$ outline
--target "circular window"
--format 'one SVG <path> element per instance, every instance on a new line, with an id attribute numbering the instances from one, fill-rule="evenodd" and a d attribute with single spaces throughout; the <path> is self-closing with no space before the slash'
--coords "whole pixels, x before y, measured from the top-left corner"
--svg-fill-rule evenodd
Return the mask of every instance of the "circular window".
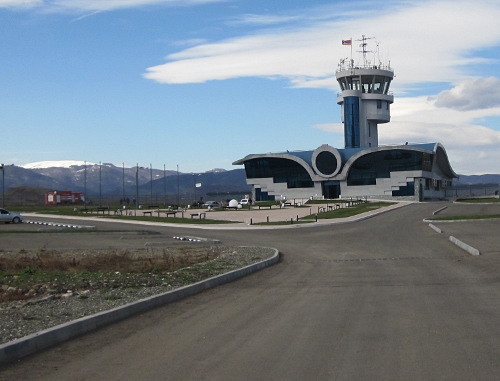
<path id="1" fill-rule="evenodd" d="M 319 171 L 323 174 L 329 176 L 336 172 L 337 166 L 337 158 L 332 152 L 328 151 L 322 151 L 317 155 L 316 160 L 316 166 Z"/>

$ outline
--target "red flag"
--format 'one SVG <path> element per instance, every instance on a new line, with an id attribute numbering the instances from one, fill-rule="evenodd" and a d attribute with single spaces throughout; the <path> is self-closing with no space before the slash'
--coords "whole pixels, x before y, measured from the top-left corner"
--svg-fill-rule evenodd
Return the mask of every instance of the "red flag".
<path id="1" fill-rule="evenodd" d="M 342 40 L 342 45 L 350 45 L 352 44 L 352 40 L 350 39 L 348 40 Z"/>

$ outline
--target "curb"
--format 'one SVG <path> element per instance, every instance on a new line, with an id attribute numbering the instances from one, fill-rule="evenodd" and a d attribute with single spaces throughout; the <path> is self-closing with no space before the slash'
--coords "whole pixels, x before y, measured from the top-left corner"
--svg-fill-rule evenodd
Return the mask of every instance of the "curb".
<path id="1" fill-rule="evenodd" d="M 470 254 L 475 256 L 479 256 L 480 254 L 479 250 L 459 240 L 453 236 L 451 236 L 450 235 L 449 240 L 460 248 L 464 250 Z"/>
<path id="2" fill-rule="evenodd" d="M 436 226 L 431 223 L 430 222 L 428 226 L 435 231 L 440 234 L 442 233 L 442 230 Z"/>
<path id="3" fill-rule="evenodd" d="M 277 263 L 280 258 L 279 251 L 273 247 L 275 254 L 270 258 L 262 261 L 239 269 L 161 294 L 150 297 L 112 309 L 71 321 L 4 344 L 0 346 L 0 364 L 5 364 L 29 355 L 105 326 L 151 309 L 177 301 L 211 288 L 230 282 Z"/>
<path id="4" fill-rule="evenodd" d="M 434 215 L 438 214 L 438 213 L 447 208 L 447 206 L 445 206 L 439 209 L 434 211 L 433 214 Z"/>

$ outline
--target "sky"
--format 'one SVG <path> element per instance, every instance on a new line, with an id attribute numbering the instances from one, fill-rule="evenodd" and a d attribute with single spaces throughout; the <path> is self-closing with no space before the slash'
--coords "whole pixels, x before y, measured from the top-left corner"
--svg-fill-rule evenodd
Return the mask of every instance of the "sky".
<path id="1" fill-rule="evenodd" d="M 429 142 L 444 144 L 454 171 L 461 174 L 500 173 L 500 2 L 496 0 L 403 0 L 399 1 L 315 0 L 0 0 L 0 129 L 2 136 L 1 163 L 21 165 L 39 161 L 72 160 L 146 166 L 173 169 L 178 165 L 181 172 L 202 172 L 216 168 L 235 169 L 232 163 L 248 154 L 300 150 L 313 150 L 323 144 L 344 148 L 340 109 L 336 102 L 338 86 L 334 76 L 340 59 L 350 57 L 350 48 L 341 44 L 342 39 L 353 39 L 354 58 L 359 59 L 357 39 L 365 34 L 374 50 L 377 43 L 379 54 L 369 54 L 369 59 L 389 63 L 396 73 L 391 88 L 395 98 L 391 108 L 391 123 L 378 125 L 380 145 Z"/>

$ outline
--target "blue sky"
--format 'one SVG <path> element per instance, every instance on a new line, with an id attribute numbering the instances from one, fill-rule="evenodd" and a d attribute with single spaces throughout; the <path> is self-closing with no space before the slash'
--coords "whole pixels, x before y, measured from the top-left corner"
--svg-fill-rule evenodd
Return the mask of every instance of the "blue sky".
<path id="1" fill-rule="evenodd" d="M 463 174 L 500 173 L 500 2 L 491 0 L 419 1 L 372 1 L 144 0 L 0 0 L 0 127 L 4 143 L 0 158 L 1 162 L 20 165 L 45 160 L 81 160 L 119 164 L 174 168 L 178 164 L 181 172 L 200 172 L 216 168 L 233 169 L 232 162 L 250 153 L 313 149 L 323 144 L 343 148 L 343 138 L 340 126 L 340 108 L 336 103 L 337 86 L 334 76 L 339 59 L 350 55 L 350 48 L 341 46 L 341 40 L 365 34 L 379 41 L 381 60 L 389 61 L 397 74 L 391 88 L 395 96 L 391 123 L 379 126 L 380 144 L 439 141 L 445 145 L 455 171 Z"/>

